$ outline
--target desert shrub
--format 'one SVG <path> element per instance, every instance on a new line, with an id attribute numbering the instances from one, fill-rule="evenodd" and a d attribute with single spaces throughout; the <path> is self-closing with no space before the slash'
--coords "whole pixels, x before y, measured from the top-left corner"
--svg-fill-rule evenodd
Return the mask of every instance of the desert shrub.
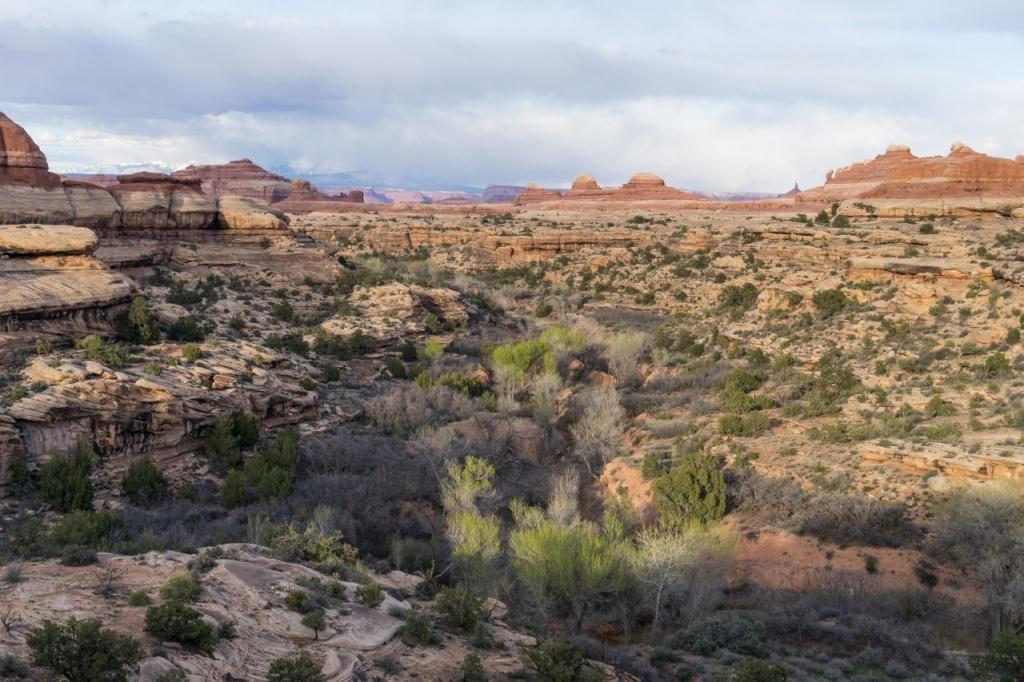
<path id="1" fill-rule="evenodd" d="M 115 330 L 118 338 L 129 343 L 150 344 L 159 341 L 159 333 L 145 297 L 137 296 L 132 299 L 129 309 L 116 317 L 115 322 Z"/>
<path id="2" fill-rule="evenodd" d="M 748 311 L 754 308 L 759 294 L 758 288 L 751 283 L 746 283 L 741 286 L 728 285 L 721 290 L 719 297 L 719 308 L 735 320 L 740 318 Z"/>
<path id="3" fill-rule="evenodd" d="M 336 531 L 324 533 L 311 524 L 302 532 L 297 531 L 291 524 L 274 538 L 271 547 L 274 555 L 283 560 L 301 562 L 325 569 L 341 564 L 354 564 L 357 556 L 357 550 L 345 542 L 342 534 Z"/>
<path id="4" fill-rule="evenodd" d="M 500 345 L 492 350 L 490 356 L 495 365 L 503 368 L 515 377 L 521 377 L 541 358 L 551 351 L 551 346 L 546 342 L 538 339 Z"/>
<path id="5" fill-rule="evenodd" d="M 81 545 L 68 545 L 63 548 L 61 556 L 61 564 L 67 566 L 73 566 L 77 567 L 91 565 L 97 562 L 97 556 L 95 551 L 88 547 Z"/>
<path id="6" fill-rule="evenodd" d="M 43 498 L 58 511 L 65 513 L 76 510 L 91 510 L 93 492 L 90 478 L 92 469 L 93 455 L 91 448 L 82 440 L 73 452 L 67 455 L 55 454 L 40 467 L 39 476 L 39 488 Z"/>
<path id="7" fill-rule="evenodd" d="M 189 363 L 193 363 L 202 357 L 202 349 L 197 343 L 186 343 L 181 346 L 181 356 Z"/>
<path id="8" fill-rule="evenodd" d="M 361 551 L 377 556 L 387 556 L 393 538 L 428 538 L 435 534 L 428 516 L 409 512 L 409 500 L 415 500 L 424 508 L 439 504 L 437 475 L 429 458 L 416 454 L 398 440 L 371 433 L 345 430 L 326 437 L 309 440 L 303 444 L 303 456 L 306 461 L 304 476 L 296 482 L 294 495 L 280 503 L 291 518 L 309 518 L 310 511 L 319 505 L 331 505 L 334 509 L 331 522 Z"/>
<path id="9" fill-rule="evenodd" d="M 144 590 L 136 590 L 129 595 L 128 600 L 128 604 L 135 607 L 142 606 L 147 606 L 152 604 L 152 599 Z"/>
<path id="10" fill-rule="evenodd" d="M 75 344 L 76 349 L 82 351 L 83 359 L 102 362 L 115 368 L 123 367 L 128 362 L 128 354 L 121 346 L 107 344 L 97 335 L 90 335 L 77 340 Z"/>
<path id="11" fill-rule="evenodd" d="M 798 483 L 791 478 L 776 477 L 765 475 L 750 467 L 746 467 L 728 476 L 728 507 L 746 514 L 755 515 L 773 524 L 786 524 L 805 504 L 807 495 Z"/>
<path id="12" fill-rule="evenodd" d="M 1019 680 L 1024 679 L 1024 635 L 1007 630 L 996 635 L 990 643 L 986 652 L 973 660 L 972 664 L 976 672 L 984 676 L 996 678 L 1002 680 Z"/>
<path id="13" fill-rule="evenodd" d="M 742 437 L 754 437 L 766 431 L 770 424 L 768 416 L 758 411 L 747 415 L 731 414 L 725 414 L 720 417 L 718 423 L 718 432 L 723 435 Z"/>
<path id="14" fill-rule="evenodd" d="M 305 653 L 295 658 L 278 658 L 271 662 L 266 682 L 322 682 L 326 679 L 321 671 L 321 667 Z"/>
<path id="15" fill-rule="evenodd" d="M 332 357 L 340 360 L 348 359 L 362 355 L 373 349 L 373 342 L 361 329 L 357 329 L 347 338 L 333 335 L 321 329 L 316 334 L 313 346 L 313 350 L 319 355 Z M 296 346 L 295 352 L 299 352 L 300 347 Z"/>
<path id="16" fill-rule="evenodd" d="M 586 338 L 582 332 L 576 329 L 554 325 L 544 329 L 539 338 L 542 342 L 550 345 L 553 349 L 560 350 L 578 350 L 583 348 L 586 342 Z"/>
<path id="17" fill-rule="evenodd" d="M 550 316 L 553 311 L 553 307 L 552 304 L 546 301 L 542 301 L 536 305 L 534 315 L 538 318 L 545 318 Z"/>
<path id="18" fill-rule="evenodd" d="M 714 656 L 720 649 L 726 649 L 738 654 L 760 658 L 767 657 L 769 652 L 765 642 L 767 635 L 767 629 L 764 621 L 741 614 L 715 614 L 693 623 L 670 638 L 669 643 L 671 647 L 706 657 Z"/>
<path id="19" fill-rule="evenodd" d="M 104 628 L 100 619 L 79 620 L 72 618 L 64 626 L 47 619 L 29 633 L 25 641 L 31 650 L 33 665 L 49 669 L 72 682 L 124 682 L 139 669 L 138 663 L 144 655 L 141 644 L 135 639 Z"/>
<path id="20" fill-rule="evenodd" d="M 849 301 L 845 294 L 839 288 L 833 288 L 816 292 L 812 298 L 812 302 L 818 312 L 820 319 L 826 320 L 845 310 L 849 303 Z"/>
<path id="21" fill-rule="evenodd" d="M 187 571 L 179 571 L 169 576 L 160 588 L 159 592 L 162 598 L 169 601 L 173 601 L 188 602 L 196 600 L 203 590 L 199 580 Z"/>
<path id="22" fill-rule="evenodd" d="M 853 544 L 887 547 L 901 547 L 920 538 L 920 529 L 906 518 L 906 509 L 903 503 L 882 501 L 858 496 L 829 493 L 812 498 L 803 510 L 796 515 L 794 522 L 797 532 L 814 536 L 822 540 L 844 545 Z"/>
<path id="23" fill-rule="evenodd" d="M 459 682 L 486 682 L 487 678 L 486 671 L 478 654 L 471 652 L 464 657 L 461 667 Z"/>
<path id="24" fill-rule="evenodd" d="M 0 679 L 8 680 L 28 678 L 30 672 L 29 667 L 18 658 L 11 654 L 0 655 Z"/>
<path id="25" fill-rule="evenodd" d="M 787 682 L 788 674 L 784 666 L 753 658 L 746 658 L 714 677 L 715 682 Z"/>
<path id="26" fill-rule="evenodd" d="M 444 386 L 431 386 L 424 389 L 414 385 L 405 384 L 396 386 L 383 395 L 366 400 L 365 408 L 368 418 L 380 429 L 390 434 L 406 436 L 426 425 L 440 425 L 469 417 L 479 409 L 478 404 L 468 396 Z"/>
<path id="27" fill-rule="evenodd" d="M 310 349 L 309 345 L 303 337 L 303 333 L 299 332 L 291 332 L 283 335 L 275 334 L 264 336 L 263 343 L 271 349 L 288 351 L 303 356 L 308 355 Z"/>
<path id="28" fill-rule="evenodd" d="M 693 522 L 708 523 L 719 519 L 725 514 L 726 500 L 726 486 L 721 466 L 713 454 L 695 453 L 684 458 L 682 462 L 652 484 L 652 501 L 662 524 L 668 527 L 681 528 Z"/>
<path id="29" fill-rule="evenodd" d="M 608 340 L 606 352 L 608 359 L 609 371 L 620 383 L 633 385 L 639 381 L 639 362 L 646 352 L 650 342 L 650 336 L 642 332 L 625 332 L 614 335 Z"/>
<path id="30" fill-rule="evenodd" d="M 371 581 L 359 586 L 355 592 L 355 597 L 358 602 L 368 607 L 373 608 L 381 604 L 384 600 L 385 596 L 383 591 L 378 583 Z"/>
<path id="31" fill-rule="evenodd" d="M 442 625 L 450 629 L 466 633 L 473 633 L 488 616 L 482 599 L 475 595 L 465 583 L 460 583 L 450 588 L 443 588 L 436 596 L 434 606 L 441 618 Z"/>
<path id="32" fill-rule="evenodd" d="M 203 620 L 202 614 L 179 601 L 169 601 L 161 605 L 148 607 L 145 617 L 145 632 L 160 640 L 177 642 L 187 646 L 192 646 L 208 653 L 216 646 L 217 639 L 212 627 Z"/>
<path id="33" fill-rule="evenodd" d="M 130 464 L 122 480 L 121 494 L 136 506 L 149 507 L 161 502 L 169 495 L 169 483 L 162 471 L 147 457 L 135 461 Z"/>
<path id="34" fill-rule="evenodd" d="M 166 334 L 169 339 L 180 342 L 201 342 L 205 340 L 208 334 L 212 332 L 215 326 L 213 323 L 208 322 L 202 317 L 198 315 L 187 315 L 179 318 L 166 327 Z"/>
<path id="35" fill-rule="evenodd" d="M 553 682 L 596 682 L 605 678 L 597 670 L 587 667 L 582 654 L 576 646 L 567 640 L 561 639 L 548 642 L 524 652 L 528 667 L 537 679 Z"/>
<path id="36" fill-rule="evenodd" d="M 301 589 L 290 590 L 286 596 L 285 601 L 286 606 L 291 610 L 300 613 L 308 613 L 312 611 L 314 607 L 314 601 L 312 596 L 308 591 Z"/>
<path id="37" fill-rule="evenodd" d="M 102 551 L 114 549 L 114 537 L 121 534 L 124 524 L 122 520 L 106 510 L 90 511 L 76 510 L 65 515 L 58 524 L 52 527 L 44 540 L 53 550 L 61 550 L 68 545 L 79 545 Z"/>
<path id="38" fill-rule="evenodd" d="M 432 622 L 424 614 L 413 611 L 407 611 L 402 614 L 404 622 L 399 631 L 399 636 L 403 643 L 410 647 L 421 646 L 433 646 L 439 643 L 440 639 L 434 631 Z"/>
<path id="39" fill-rule="evenodd" d="M 241 448 L 250 448 L 256 444 L 259 438 L 259 424 L 258 419 L 250 410 L 243 410 L 233 413 L 233 433 L 239 440 L 239 444 Z"/>
<path id="40" fill-rule="evenodd" d="M 832 226 L 838 229 L 845 229 L 849 228 L 851 224 L 848 216 L 838 215 L 832 220 Z"/>
<path id="41" fill-rule="evenodd" d="M 222 505 L 227 509 L 231 509 L 242 506 L 247 502 L 247 497 L 246 476 L 240 469 L 233 469 L 226 475 L 220 490 L 220 500 Z"/>
<path id="42" fill-rule="evenodd" d="M 1012 372 L 1012 366 L 1010 362 L 1003 353 L 993 353 L 985 357 L 987 358 L 977 367 L 977 373 L 980 378 L 990 379 L 1009 376 Z"/>
<path id="43" fill-rule="evenodd" d="M 254 489 L 259 500 L 288 497 L 292 492 L 299 459 L 297 435 L 292 427 L 285 427 L 280 430 L 265 450 L 257 451 L 245 464 L 244 471 L 246 483 Z"/>

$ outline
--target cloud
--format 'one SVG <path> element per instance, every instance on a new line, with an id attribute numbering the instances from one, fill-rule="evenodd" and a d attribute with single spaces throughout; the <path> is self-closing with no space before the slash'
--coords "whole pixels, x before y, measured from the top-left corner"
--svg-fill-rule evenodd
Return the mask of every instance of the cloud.
<path id="1" fill-rule="evenodd" d="M 172 166 L 250 156 L 262 164 L 311 171 L 361 169 L 472 184 L 534 180 L 561 185 L 585 169 L 611 185 L 640 169 L 658 172 L 675 185 L 716 189 L 785 189 L 792 181 L 817 185 L 826 169 L 877 153 L 889 142 L 906 142 L 922 153 L 940 153 L 959 137 L 985 151 L 1013 156 L 1024 131 L 1024 76 L 1017 67 L 1024 62 L 1024 10 L 1016 3 L 979 0 L 969 7 L 931 2 L 731 2 L 605 2 L 520 3 L 388 1 L 349 7 L 331 2 L 274 3 L 185 0 L 175 3 L 40 0 L 0 9 L 0 107 L 31 129 L 57 168 L 158 161 Z"/>

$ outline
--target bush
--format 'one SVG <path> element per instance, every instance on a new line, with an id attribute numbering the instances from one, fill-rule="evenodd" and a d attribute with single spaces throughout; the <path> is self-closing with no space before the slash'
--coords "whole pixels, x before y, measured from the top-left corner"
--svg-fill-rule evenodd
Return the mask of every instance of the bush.
<path id="1" fill-rule="evenodd" d="M 684 458 L 682 462 L 654 482 L 652 489 L 652 501 L 663 525 L 679 529 L 693 522 L 708 523 L 719 519 L 725 514 L 726 500 L 726 489 L 723 471 L 713 454 L 695 453 Z"/>
<path id="2" fill-rule="evenodd" d="M 317 608 L 304 615 L 301 621 L 302 625 L 314 631 L 314 637 L 318 640 L 320 631 L 326 629 L 326 622 L 322 609 Z"/>
<path id="3" fill-rule="evenodd" d="M 51 529 L 46 540 L 55 549 L 61 549 L 70 545 L 81 545 L 97 550 L 107 550 L 112 549 L 112 537 L 121 533 L 124 525 L 121 519 L 112 515 L 109 511 L 103 510 L 95 512 L 78 510 L 65 515 L 58 524 Z"/>
<path id="4" fill-rule="evenodd" d="M 201 357 L 202 357 L 202 351 L 199 345 L 195 343 L 187 343 L 180 347 L 182 356 L 188 363 L 193 363 Z"/>
<path id="5" fill-rule="evenodd" d="M 400 637 L 403 643 L 410 647 L 421 646 L 432 646 L 439 643 L 440 639 L 434 631 L 430 619 L 421 613 L 409 611 L 404 614 L 404 622 L 399 631 Z"/>
<path id="6" fill-rule="evenodd" d="M 312 596 L 308 591 L 300 589 L 290 590 L 286 596 L 285 603 L 290 610 L 303 614 L 311 612 L 314 608 L 314 604 Z"/>
<path id="7" fill-rule="evenodd" d="M 357 601 L 365 606 L 372 608 L 379 606 L 384 601 L 385 597 L 384 593 L 380 586 L 375 582 L 372 581 L 361 585 L 355 590 L 355 597 Z"/>
<path id="8" fill-rule="evenodd" d="M 97 555 L 91 548 L 81 545 L 68 545 L 63 548 L 61 559 L 61 565 L 77 567 L 91 565 L 97 562 Z"/>
<path id="9" fill-rule="evenodd" d="M 268 673 L 267 682 L 322 682 L 326 679 L 322 673 L 320 666 L 316 663 L 305 653 L 297 657 L 289 659 L 281 658 L 273 660 Z"/>
<path id="10" fill-rule="evenodd" d="M 101 362 L 115 368 L 123 367 L 128 359 L 128 353 L 118 346 L 105 344 L 98 335 L 90 335 L 76 340 L 75 347 L 82 352 L 84 359 Z"/>
<path id="11" fill-rule="evenodd" d="M 128 604 L 135 607 L 144 606 L 148 606 L 152 604 L 152 599 L 144 590 L 136 590 L 129 595 Z"/>
<path id="12" fill-rule="evenodd" d="M 32 652 L 32 665 L 48 668 L 71 682 L 95 682 L 99 680 L 114 682 L 125 682 L 129 675 L 138 671 L 138 663 L 143 656 L 142 646 L 135 639 L 104 628 L 100 619 L 78 620 L 72 617 L 64 626 L 47 619 L 25 639 Z"/>
<path id="13" fill-rule="evenodd" d="M 166 327 L 166 331 L 167 337 L 171 340 L 181 342 L 192 343 L 201 342 L 205 340 L 207 336 L 214 328 L 213 323 L 208 322 L 198 315 L 182 316 Z"/>
<path id="14" fill-rule="evenodd" d="M 196 600 L 201 593 L 202 589 L 201 585 L 198 579 L 186 571 L 180 571 L 169 576 L 159 590 L 160 596 L 169 601 L 187 602 Z"/>
<path id="15" fill-rule="evenodd" d="M 227 509 L 231 509 L 242 506 L 246 503 L 247 499 L 246 477 L 240 469 L 232 469 L 226 476 L 220 490 L 220 496 L 221 504 Z"/>
<path id="16" fill-rule="evenodd" d="M 471 652 L 464 657 L 460 672 L 459 682 L 486 682 L 487 678 L 485 669 L 479 655 L 475 653 Z"/>
<path id="17" fill-rule="evenodd" d="M 547 318 L 553 313 L 553 307 L 549 302 L 543 301 L 538 303 L 535 310 L 535 317 L 540 318 Z"/>
<path id="18" fill-rule="evenodd" d="M 178 601 L 169 601 L 161 605 L 148 608 L 145 617 L 145 631 L 160 640 L 177 642 L 187 646 L 193 646 L 209 654 L 216 645 L 217 639 L 212 627 L 203 620 L 202 614 Z"/>
<path id="19" fill-rule="evenodd" d="M 905 506 L 901 503 L 833 493 L 813 497 L 802 511 L 797 514 L 794 521 L 797 532 L 842 545 L 853 544 L 887 547 L 901 547 L 920 537 L 920 529 L 907 519 Z"/>
<path id="20" fill-rule="evenodd" d="M 745 415 L 731 414 L 723 415 L 719 418 L 718 427 L 719 434 L 741 437 L 752 437 L 762 434 L 768 427 L 771 421 L 765 414 L 758 412 Z"/>
<path id="21" fill-rule="evenodd" d="M 724 287 L 719 296 L 719 308 L 725 312 L 734 320 L 739 319 L 746 312 L 755 306 L 759 293 L 757 287 L 750 283 L 746 283 L 741 286 L 731 285 Z"/>
<path id="22" fill-rule="evenodd" d="M 169 495 L 169 483 L 162 471 L 147 457 L 135 461 L 130 464 L 122 480 L 122 496 L 128 499 L 132 504 L 142 507 L 150 507 L 163 501 Z"/>
<path id="23" fill-rule="evenodd" d="M 436 598 L 434 606 L 441 617 L 441 621 L 444 626 L 450 629 L 466 633 L 473 633 L 486 618 L 488 614 L 484 607 L 483 600 L 475 595 L 465 583 L 460 583 L 453 587 L 441 589 Z"/>
<path id="24" fill-rule="evenodd" d="M 722 648 L 741 655 L 762 658 L 768 656 L 768 650 L 765 644 L 767 629 L 763 622 L 739 615 L 735 616 L 713 615 L 692 624 L 672 637 L 668 642 L 671 647 L 709 658 Z"/>
<path id="25" fill-rule="evenodd" d="M 847 216 L 839 215 L 832 220 L 832 227 L 839 229 L 848 229 L 851 225 L 849 218 Z"/>
<path id="26" fill-rule="evenodd" d="M 812 297 L 812 301 L 819 314 L 820 319 L 825 320 L 845 310 L 849 302 L 845 294 L 839 288 L 833 288 L 816 292 Z"/>
<path id="27" fill-rule="evenodd" d="M 117 337 L 129 343 L 143 344 L 147 345 L 159 341 L 159 334 L 145 297 L 136 295 L 132 300 L 129 310 L 117 316 L 115 320 L 115 328 Z"/>
<path id="28" fill-rule="evenodd" d="M 718 682 L 786 682 L 789 675 L 783 666 L 751 658 L 747 658 L 713 678 Z"/>
<path id="29" fill-rule="evenodd" d="M 1012 631 L 1003 631 L 995 636 L 990 643 L 987 651 L 972 662 L 975 671 L 984 676 L 993 676 L 1003 680 L 1019 680 L 1024 679 L 1024 634 L 1019 634 Z"/>
<path id="30" fill-rule="evenodd" d="M 39 474 L 40 491 L 44 499 L 58 511 L 65 513 L 77 510 L 89 510 L 92 506 L 92 486 L 90 478 L 92 469 L 93 453 L 83 440 L 71 455 L 54 455 L 41 466 Z"/>
<path id="31" fill-rule="evenodd" d="M 538 679 L 553 682 L 594 682 L 605 679 L 599 672 L 586 666 L 581 652 L 570 641 L 562 639 L 549 642 L 530 650 L 525 651 L 526 661 L 529 667 Z"/>

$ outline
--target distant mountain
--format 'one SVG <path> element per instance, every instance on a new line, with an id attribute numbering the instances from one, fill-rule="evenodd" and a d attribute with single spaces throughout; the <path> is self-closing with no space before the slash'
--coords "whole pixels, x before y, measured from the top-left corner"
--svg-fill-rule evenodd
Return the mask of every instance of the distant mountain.
<path id="1" fill-rule="evenodd" d="M 748 192 L 712 192 L 697 190 L 683 190 L 696 195 L 718 201 L 754 201 L 778 198 L 789 193 L 770 193 Z"/>
<path id="2" fill-rule="evenodd" d="M 397 189 L 412 190 L 424 192 L 435 191 L 458 192 L 469 194 L 481 194 L 484 188 L 430 178 L 400 175 L 394 176 L 377 174 L 371 171 L 360 170 L 328 173 L 314 173 L 298 171 L 286 166 L 270 168 L 275 172 L 293 179 L 305 179 L 320 187 L 355 188 L 363 189 L 368 188 Z"/>

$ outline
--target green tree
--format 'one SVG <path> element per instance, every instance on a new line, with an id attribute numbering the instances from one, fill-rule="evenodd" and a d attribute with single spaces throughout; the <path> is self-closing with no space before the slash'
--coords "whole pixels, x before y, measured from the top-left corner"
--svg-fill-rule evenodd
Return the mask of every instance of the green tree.
<path id="1" fill-rule="evenodd" d="M 100 619 L 79 620 L 71 618 L 64 626 L 47 619 L 37 628 L 31 631 L 26 640 L 32 652 L 32 661 L 34 665 L 47 668 L 64 677 L 71 682 L 125 682 L 129 675 L 138 671 L 138 663 L 144 654 L 141 644 L 133 638 L 119 634 L 103 627 Z"/>
<path id="2" fill-rule="evenodd" d="M 220 491 L 221 504 L 226 508 L 230 509 L 242 506 L 246 501 L 246 479 L 244 474 L 238 469 L 231 469 L 225 478 Z"/>
<path id="3" fill-rule="evenodd" d="M 276 659 L 271 663 L 267 678 L 267 682 L 322 682 L 326 679 L 321 671 L 321 667 L 307 655 L 303 654 L 295 658 L 288 659 L 282 658 Z"/>
<path id="4" fill-rule="evenodd" d="M 39 475 L 40 491 L 44 499 L 57 510 L 64 513 L 76 510 L 91 510 L 93 492 L 90 478 L 92 469 L 93 451 L 83 439 L 70 455 L 54 455 L 41 466 Z"/>
<path id="5" fill-rule="evenodd" d="M 241 462 L 241 456 L 240 439 L 234 434 L 234 416 L 230 413 L 224 412 L 217 416 L 212 426 L 207 433 L 204 442 L 204 452 L 213 467 L 219 471 L 225 471 Z"/>
<path id="6" fill-rule="evenodd" d="M 553 615 L 572 622 L 576 631 L 580 630 L 587 614 L 597 603 L 614 597 L 625 585 L 628 577 L 627 554 L 621 542 L 588 524 L 577 524 L 566 528 L 548 519 L 530 522 L 514 531 L 509 540 L 515 572 L 543 608 Z"/>
<path id="7" fill-rule="evenodd" d="M 723 471 L 716 457 L 706 453 L 695 453 L 684 458 L 682 462 L 654 482 L 652 488 L 653 506 L 659 514 L 662 525 L 671 528 L 684 528 L 692 522 L 707 523 L 718 520 L 724 515 L 726 503 L 726 489 Z"/>
<path id="8" fill-rule="evenodd" d="M 169 483 L 162 471 L 147 457 L 135 461 L 130 464 L 122 480 L 122 496 L 128 499 L 132 504 L 142 507 L 149 507 L 166 499 L 169 493 Z"/>
<path id="9" fill-rule="evenodd" d="M 129 310 L 119 316 L 115 321 L 115 325 L 118 337 L 130 343 L 137 343 L 147 345 L 159 341 L 159 332 L 145 297 L 136 295 L 132 300 Z"/>
<path id="10" fill-rule="evenodd" d="M 314 636 L 318 641 L 318 633 L 326 628 L 326 623 L 322 609 L 315 609 L 302 617 L 301 621 L 302 625 L 314 631 Z"/>
<path id="11" fill-rule="evenodd" d="M 178 601 L 169 601 L 161 605 L 148 608 L 145 617 L 145 632 L 163 641 L 171 641 L 195 647 L 208 653 L 212 651 L 217 642 L 217 638 L 211 626 L 203 620 L 202 614 Z"/>
<path id="12" fill-rule="evenodd" d="M 828 319 L 841 312 L 846 308 L 849 302 L 845 294 L 839 288 L 832 288 L 816 292 L 812 297 L 812 301 L 819 314 L 820 319 L 824 320 Z"/>

